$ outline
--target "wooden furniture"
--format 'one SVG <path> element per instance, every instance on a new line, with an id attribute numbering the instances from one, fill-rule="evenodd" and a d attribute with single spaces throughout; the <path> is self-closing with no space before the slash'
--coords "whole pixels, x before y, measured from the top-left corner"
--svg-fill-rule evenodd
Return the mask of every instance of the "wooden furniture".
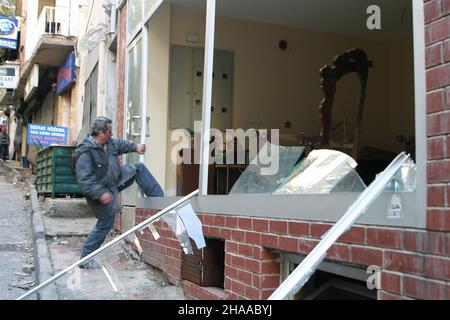
<path id="1" fill-rule="evenodd" d="M 333 61 L 333 68 L 327 65 L 320 69 L 321 81 L 321 88 L 324 94 L 324 97 L 319 106 L 322 124 L 321 135 L 321 148 L 330 148 L 331 119 L 337 81 L 347 74 L 354 72 L 358 74 L 360 81 L 360 97 L 358 106 L 356 124 L 354 130 L 354 136 L 352 152 L 352 157 L 356 160 L 358 156 L 359 141 L 364 104 L 365 100 L 368 74 L 369 69 L 373 66 L 372 61 L 368 60 L 365 52 L 360 49 L 352 49 L 341 54 L 335 57 Z"/>

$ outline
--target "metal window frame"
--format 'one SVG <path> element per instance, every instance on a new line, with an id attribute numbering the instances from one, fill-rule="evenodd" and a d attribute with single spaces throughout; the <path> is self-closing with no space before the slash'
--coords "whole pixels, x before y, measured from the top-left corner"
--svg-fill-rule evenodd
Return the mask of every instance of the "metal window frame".
<path id="1" fill-rule="evenodd" d="M 268 300 L 278 300 L 290 298 L 294 294 L 298 292 L 308 280 L 325 258 L 328 250 L 337 240 L 340 236 L 350 229 L 355 223 L 365 212 L 383 191 L 391 179 L 410 158 L 407 154 L 403 152 L 396 157 L 389 165 L 360 195 L 349 207 L 345 213 L 336 224 L 331 227 L 325 234 L 322 239 L 306 257 L 300 264 L 281 284 L 272 294 Z"/>
<path id="2" fill-rule="evenodd" d="M 424 5 L 422 0 L 412 0 L 413 30 L 413 40 L 414 44 L 413 49 L 414 73 L 414 98 L 415 104 L 414 108 L 415 120 L 416 151 L 417 183 L 417 190 L 413 193 L 413 197 L 419 211 L 423 213 L 425 222 L 427 192 L 426 183 L 426 157 L 427 153 L 426 148 L 426 98 L 425 63 L 425 39 L 424 34 L 425 30 L 424 19 Z M 201 159 L 199 175 L 199 183 L 200 195 L 207 195 L 207 190 L 208 168 L 210 121 L 211 110 L 207 106 L 211 105 L 212 79 L 212 71 L 207 64 L 211 63 L 211 69 L 213 64 L 214 46 L 215 14 L 216 6 L 215 0 L 207 0 L 206 34 L 205 39 L 205 67 L 204 72 L 205 78 L 203 92 L 203 113 L 201 139 Z"/>
<path id="3" fill-rule="evenodd" d="M 133 50 L 142 39 L 141 34 L 138 35 L 138 36 L 134 38 L 132 42 L 130 44 L 126 49 L 125 60 L 125 74 L 124 95 L 124 111 L 123 134 L 123 138 L 126 139 L 127 135 L 127 125 L 128 121 L 127 116 L 128 91 L 129 77 L 129 57 L 131 50 Z"/>
<path id="4" fill-rule="evenodd" d="M 125 30 L 126 40 L 125 68 L 126 75 L 125 80 L 125 87 L 126 91 L 124 95 L 124 113 L 126 118 L 126 114 L 128 95 L 128 87 L 129 67 L 128 63 L 129 59 L 129 53 L 134 46 L 141 40 L 142 41 L 141 54 L 141 67 L 140 96 L 140 101 L 142 109 L 140 143 L 145 143 L 147 128 L 147 105 L 148 99 L 147 84 L 148 74 L 149 38 L 149 21 L 165 0 L 157 0 L 150 9 L 148 14 L 145 16 L 144 7 L 144 0 L 141 0 L 143 9 L 142 14 L 142 20 L 129 37 L 127 30 Z M 127 121 L 129 119 L 125 119 L 124 124 L 124 137 L 126 137 Z M 145 156 L 141 154 L 140 158 L 140 162 L 144 162 Z M 127 23 L 128 21 L 128 16 L 129 12 L 127 9 Z M 117 7 L 121 7 L 122 3 Z"/>
<path id="5" fill-rule="evenodd" d="M 142 14 L 141 21 L 131 33 L 129 36 L 127 30 L 125 30 L 126 36 L 126 42 L 128 47 L 134 40 L 141 31 L 148 25 L 149 21 L 153 16 L 163 2 L 168 0 L 160 0 L 156 1 L 150 9 L 148 14 L 145 14 L 144 9 L 144 2 L 147 0 L 141 0 L 142 2 Z M 128 23 L 128 18 L 129 10 L 127 10 L 127 25 Z"/>
<path id="6" fill-rule="evenodd" d="M 212 88 L 213 73 L 214 53 L 215 28 L 216 10 L 216 0 L 207 0 L 206 21 L 205 43 L 204 66 L 204 72 L 202 106 L 202 124 L 201 135 L 200 156 L 199 185 L 200 195 L 207 195 L 208 187 L 209 151 L 210 128 L 211 120 L 211 112 Z"/>
<path id="7" fill-rule="evenodd" d="M 205 48 L 213 48 L 207 53 L 205 52 L 205 61 L 204 74 L 208 75 L 203 83 L 203 114 L 201 140 L 201 151 L 202 161 L 199 173 L 199 182 L 200 196 L 196 202 L 203 212 L 220 213 L 232 212 L 238 215 L 251 215 L 277 218 L 302 219 L 317 221 L 337 222 L 338 218 L 324 219 L 319 216 L 315 216 L 308 213 L 300 207 L 296 208 L 288 208 L 286 212 L 297 211 L 283 215 L 278 212 L 273 212 L 270 205 L 258 212 L 261 206 L 255 203 L 255 199 L 262 204 L 272 201 L 279 203 L 285 199 L 293 204 L 305 199 L 308 203 L 321 196 L 311 195 L 290 195 L 283 196 L 259 195 L 225 196 L 207 195 L 208 161 L 202 159 L 208 159 L 208 153 L 210 125 L 210 108 L 205 107 L 211 104 L 207 98 L 211 96 L 212 88 L 212 75 L 210 79 L 207 64 L 213 62 L 214 56 L 214 36 L 216 0 L 207 0 L 207 12 L 205 42 Z M 360 220 L 369 221 L 362 223 L 406 227 L 423 228 L 426 224 L 426 201 L 427 197 L 426 180 L 426 95 L 425 68 L 425 53 L 423 49 L 425 45 L 424 32 L 424 6 L 422 0 L 411 0 L 413 12 L 413 45 L 415 120 L 416 144 L 417 191 L 408 194 L 408 203 L 413 203 L 412 218 L 406 223 L 402 221 L 387 221 L 376 218 L 372 215 L 367 219 L 368 214 Z M 356 193 L 350 194 L 346 193 L 337 195 L 328 195 L 327 197 L 343 204 L 351 202 L 350 198 L 356 198 Z M 157 208 L 162 206 L 164 201 L 169 201 L 174 198 L 170 197 L 164 200 L 136 202 L 144 208 Z M 164 0 L 161 0 L 154 5 L 149 15 L 148 20 Z"/>
<path id="8" fill-rule="evenodd" d="M 427 135 L 426 126 L 426 90 L 425 45 L 425 31 L 424 2 L 421 0 L 412 0 L 413 26 L 414 82 L 415 120 L 415 138 L 416 152 L 415 152 L 417 180 L 417 186 L 415 194 L 415 200 L 418 210 L 423 213 L 423 221 L 426 222 L 427 181 L 427 172 L 426 168 L 427 156 L 427 146 L 426 139 Z"/>

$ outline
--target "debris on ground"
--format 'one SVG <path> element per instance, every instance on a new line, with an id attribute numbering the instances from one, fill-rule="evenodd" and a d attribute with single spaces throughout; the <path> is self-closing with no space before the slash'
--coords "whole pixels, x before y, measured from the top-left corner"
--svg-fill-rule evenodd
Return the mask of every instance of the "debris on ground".
<path id="1" fill-rule="evenodd" d="M 11 283 L 9 284 L 12 288 L 13 287 L 19 288 L 24 290 L 28 290 L 35 286 L 35 281 L 25 281 L 27 282 L 17 283 Z"/>

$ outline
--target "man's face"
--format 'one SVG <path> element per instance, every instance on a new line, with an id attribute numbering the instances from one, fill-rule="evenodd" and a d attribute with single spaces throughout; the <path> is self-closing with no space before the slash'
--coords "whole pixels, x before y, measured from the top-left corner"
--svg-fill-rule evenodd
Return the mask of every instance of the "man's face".
<path id="1" fill-rule="evenodd" d="M 112 125 L 110 124 L 108 124 L 108 129 L 105 131 L 98 134 L 98 140 L 100 144 L 104 144 L 108 142 L 111 139 L 112 135 Z"/>

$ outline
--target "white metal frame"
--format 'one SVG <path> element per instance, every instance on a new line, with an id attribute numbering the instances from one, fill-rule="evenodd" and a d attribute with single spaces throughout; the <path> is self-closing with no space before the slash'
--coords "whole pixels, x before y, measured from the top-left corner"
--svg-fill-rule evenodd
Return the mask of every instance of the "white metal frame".
<path id="1" fill-rule="evenodd" d="M 149 21 L 160 6 L 165 0 L 159 0 L 155 2 L 149 11 L 150 12 L 146 15 L 145 16 L 144 7 L 144 2 L 147 0 L 141 0 L 142 2 L 142 13 L 141 22 L 137 25 L 136 29 L 132 31 L 132 32 L 128 37 L 128 32 L 129 31 L 125 30 L 127 39 L 126 42 L 128 47 L 129 46 L 137 35 L 141 32 L 141 30 L 145 28 Z M 127 22 L 128 20 L 128 13 L 129 11 L 127 9 Z"/>
<path id="2" fill-rule="evenodd" d="M 127 48 L 125 58 L 126 62 L 125 73 L 126 71 L 125 82 L 124 107 L 125 120 L 123 133 L 125 134 L 127 127 L 127 122 L 126 115 L 128 96 L 128 74 L 129 68 L 128 63 L 129 53 L 140 39 L 142 42 L 142 53 L 141 51 L 142 66 L 140 86 L 140 100 L 142 109 L 141 114 L 141 133 L 140 142 L 145 143 L 147 128 L 147 124 L 146 120 L 147 116 L 147 102 L 148 94 L 147 90 L 148 68 L 149 38 L 148 25 L 149 21 L 164 1 L 165 0 L 159 0 L 154 3 L 146 17 L 143 9 L 142 14 L 142 20 L 129 37 L 126 29 L 125 31 Z M 140 155 L 140 161 L 144 163 L 144 155 Z M 122 0 L 118 5 L 119 9 L 123 4 Z M 144 9 L 144 0 L 142 0 L 142 8 Z M 128 9 L 127 11 L 127 22 L 128 20 Z"/>
<path id="3" fill-rule="evenodd" d="M 128 77 L 130 65 L 129 67 L 129 54 L 132 49 L 142 40 L 141 34 L 140 34 L 138 35 L 137 35 L 126 49 L 125 60 L 125 76 L 124 97 L 124 113 L 123 134 L 123 138 L 126 139 L 127 129 L 128 129 L 127 125 L 129 120 L 127 114 L 128 92 L 128 87 L 129 81 Z"/>
<path id="4" fill-rule="evenodd" d="M 412 0 L 413 22 L 414 62 L 414 85 L 415 107 L 415 138 L 416 150 L 415 155 L 416 159 L 417 187 L 415 193 L 419 210 L 424 214 L 424 221 L 426 221 L 427 180 L 426 159 L 427 154 L 426 131 L 426 91 L 425 58 L 425 32 L 424 9 L 424 2 L 421 0 Z"/>
<path id="5" fill-rule="evenodd" d="M 300 264 L 273 293 L 268 300 L 279 300 L 288 298 L 300 290 L 314 272 L 325 257 L 328 249 L 335 243 L 340 236 L 350 229 L 359 218 L 376 199 L 381 193 L 387 184 L 395 174 L 410 157 L 403 152 L 397 156 L 385 170 L 376 178 L 348 209 L 339 221 L 323 236 L 321 240 Z"/>
<path id="6" fill-rule="evenodd" d="M 424 215 L 425 221 L 427 192 L 426 183 L 426 95 L 425 68 L 425 43 L 424 34 L 425 30 L 424 23 L 424 5 L 422 0 L 412 0 L 413 22 L 414 60 L 414 85 L 415 107 L 416 162 L 417 170 L 417 189 L 415 193 L 418 208 Z M 212 68 L 214 49 L 215 11 L 216 0 L 207 0 L 206 34 L 205 39 L 205 67 L 204 72 L 205 78 L 203 92 L 203 112 L 201 142 L 201 160 L 199 176 L 199 183 L 200 195 L 207 195 L 208 164 L 209 154 L 209 147 L 210 117 L 211 111 L 207 106 L 211 105 L 210 101 L 212 88 L 212 71 L 206 63 L 211 63 Z M 212 52 L 208 52 L 207 50 L 212 48 Z"/>
<path id="7" fill-rule="evenodd" d="M 424 34 L 424 8 L 422 0 L 412 0 L 413 16 L 414 58 L 414 79 L 415 111 L 416 151 L 417 179 L 417 191 L 413 193 L 413 198 L 417 203 L 418 210 L 423 213 L 425 222 L 426 202 L 427 195 L 426 184 L 426 95 L 425 70 L 425 62 L 424 49 L 425 45 Z M 199 174 L 199 187 L 201 195 L 207 195 L 207 189 L 209 150 L 210 117 L 211 115 L 210 107 L 211 103 L 212 81 L 212 66 L 214 57 L 214 38 L 215 22 L 216 0 L 207 0 L 205 44 L 205 54 L 203 92 L 203 104 L 202 108 L 203 112 L 201 140 L 201 162 Z M 147 16 L 145 22 L 141 24 L 140 28 L 128 39 L 129 43 L 138 35 L 141 29 L 148 21 L 164 0 L 158 0 L 154 5 Z M 143 122 L 142 130 L 145 132 L 145 125 Z"/>
<path id="8" fill-rule="evenodd" d="M 202 103 L 203 101 L 202 110 L 202 122 L 201 139 L 200 156 L 199 185 L 200 195 L 207 195 L 208 183 L 209 148 L 210 127 L 211 119 L 212 80 L 213 70 L 214 50 L 215 26 L 216 0 L 207 0 L 206 24 L 205 43 L 204 68 L 203 94 Z"/>

